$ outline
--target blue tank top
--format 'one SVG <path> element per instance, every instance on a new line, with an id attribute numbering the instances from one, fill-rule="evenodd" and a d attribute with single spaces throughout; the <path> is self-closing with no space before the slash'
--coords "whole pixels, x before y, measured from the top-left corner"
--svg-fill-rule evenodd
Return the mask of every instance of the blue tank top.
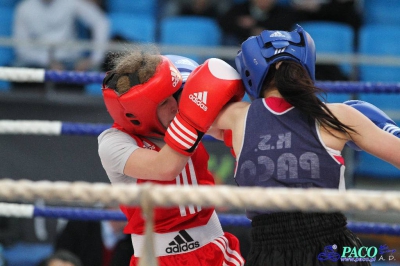
<path id="1" fill-rule="evenodd" d="M 246 120 L 243 145 L 237 164 L 235 179 L 239 186 L 277 187 L 300 188 L 338 188 L 341 174 L 344 170 L 344 165 L 340 163 L 342 158 L 340 155 L 336 157 L 329 153 L 323 144 L 318 133 L 316 121 L 310 118 L 280 98 L 255 99 L 249 108 Z M 261 212 L 248 211 L 247 214 L 250 219 Z M 275 108 L 270 108 L 279 105 L 279 111 Z"/>

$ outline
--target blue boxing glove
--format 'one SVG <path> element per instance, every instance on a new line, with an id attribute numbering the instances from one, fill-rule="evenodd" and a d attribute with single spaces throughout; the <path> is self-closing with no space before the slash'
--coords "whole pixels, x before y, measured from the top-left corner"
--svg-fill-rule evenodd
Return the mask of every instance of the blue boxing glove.
<path id="1" fill-rule="evenodd" d="M 362 113 L 372 121 L 376 125 L 383 130 L 388 132 L 400 138 L 400 128 L 396 124 L 390 117 L 377 107 L 367 102 L 359 100 L 350 100 L 343 103 L 346 104 L 356 109 Z M 351 148 L 357 151 L 362 151 L 353 141 L 348 141 L 346 144 Z"/>

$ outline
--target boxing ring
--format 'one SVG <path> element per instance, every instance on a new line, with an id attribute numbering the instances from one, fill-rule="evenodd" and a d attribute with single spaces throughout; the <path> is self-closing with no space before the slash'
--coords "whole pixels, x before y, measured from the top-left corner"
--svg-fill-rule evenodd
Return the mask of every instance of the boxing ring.
<path id="1" fill-rule="evenodd" d="M 152 211 L 155 206 L 172 206 L 184 204 L 194 204 L 242 211 L 246 208 L 270 210 L 299 211 L 318 211 L 325 212 L 340 211 L 347 213 L 369 212 L 374 213 L 400 213 L 400 191 L 378 191 L 351 189 L 347 191 L 312 189 L 262 188 L 249 188 L 221 185 L 210 187 L 189 187 L 161 186 L 148 184 L 140 185 L 110 185 L 105 183 L 33 181 L 26 179 L 17 181 L 12 179 L 0 177 L 0 205 L 0 216 L 23 218 L 45 217 L 84 220 L 126 220 L 120 211 L 105 210 L 109 207 L 116 207 L 120 204 L 141 206 L 146 218 L 146 247 L 148 251 L 140 261 L 140 265 L 157 265 L 154 255 Z M 97 137 L 110 124 L 75 123 L 64 121 L 23 120 L 0 120 L 0 134 L 61 136 L 65 135 Z M 62 82 L 82 84 L 101 83 L 105 73 L 92 73 L 48 71 L 39 69 L 13 68 L 0 67 L 0 80 L 19 82 Z M 335 93 L 359 93 L 363 92 L 386 93 L 400 93 L 400 83 L 325 82 L 319 82 L 316 85 Z M 400 236 L 400 224 L 349 221 L 348 227 L 356 233 L 365 234 Z M 244 215 L 219 213 L 218 217 L 223 225 L 250 227 L 249 221 Z M 36 200 L 43 200 L 47 206 L 35 206 Z M 204 141 L 216 141 L 208 136 Z M 400 260 L 400 255 L 396 252 L 397 260 Z M 94 207 L 101 204 L 102 208 Z"/>

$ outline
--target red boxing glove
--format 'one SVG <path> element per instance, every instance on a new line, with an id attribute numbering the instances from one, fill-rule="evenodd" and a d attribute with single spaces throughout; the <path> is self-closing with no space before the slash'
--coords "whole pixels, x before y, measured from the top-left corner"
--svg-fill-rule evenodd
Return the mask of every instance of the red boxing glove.
<path id="1" fill-rule="evenodd" d="M 194 70 L 189 76 L 181 95 L 179 106 L 179 112 L 169 126 L 164 138 L 166 143 L 175 150 L 189 157 L 194 151 L 204 134 L 210 127 L 220 111 L 228 102 L 235 101 L 239 101 L 243 98 L 245 90 L 240 76 L 236 70 L 224 61 L 216 58 L 211 58 Z"/>

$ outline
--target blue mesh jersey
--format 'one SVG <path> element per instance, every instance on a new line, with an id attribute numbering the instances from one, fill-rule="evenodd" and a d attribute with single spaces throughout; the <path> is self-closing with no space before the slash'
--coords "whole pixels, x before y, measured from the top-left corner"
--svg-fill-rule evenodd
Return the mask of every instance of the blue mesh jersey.
<path id="1" fill-rule="evenodd" d="M 246 120 L 244 139 L 242 149 L 238 158 L 235 179 L 239 186 L 281 187 L 296 188 L 344 188 L 344 162 L 340 152 L 329 148 L 324 145 L 319 133 L 317 122 L 303 114 L 297 109 L 280 98 L 271 97 L 266 99 L 255 99 L 249 108 Z M 247 212 L 250 219 L 258 213 L 252 212 Z"/>

